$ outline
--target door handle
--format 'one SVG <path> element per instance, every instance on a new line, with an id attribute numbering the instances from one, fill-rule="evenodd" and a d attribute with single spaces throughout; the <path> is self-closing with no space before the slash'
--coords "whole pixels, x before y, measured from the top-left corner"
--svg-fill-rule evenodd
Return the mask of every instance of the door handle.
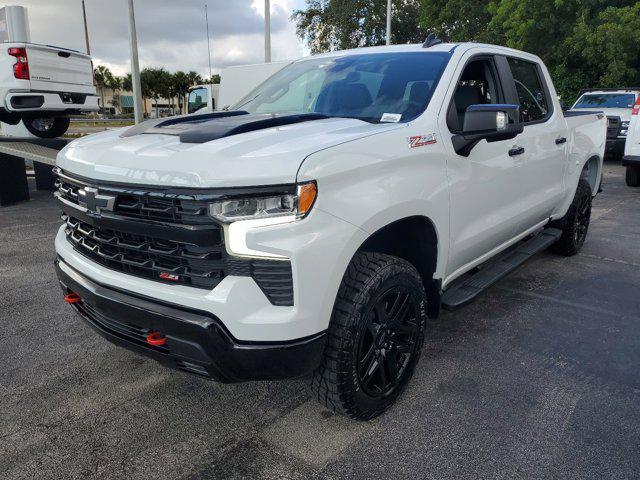
<path id="1" fill-rule="evenodd" d="M 510 149 L 508 153 L 510 157 L 511 156 L 515 156 L 523 154 L 525 152 L 525 148 L 524 147 L 514 146 L 514 147 Z"/>
<path id="2" fill-rule="evenodd" d="M 564 137 L 560 137 L 556 139 L 555 142 L 556 145 L 560 145 L 566 143 L 567 139 Z"/>

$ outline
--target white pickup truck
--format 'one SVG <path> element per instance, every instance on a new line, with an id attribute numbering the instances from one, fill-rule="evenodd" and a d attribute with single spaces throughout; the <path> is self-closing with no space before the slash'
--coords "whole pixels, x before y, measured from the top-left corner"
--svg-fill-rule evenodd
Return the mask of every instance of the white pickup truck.
<path id="1" fill-rule="evenodd" d="M 574 255 L 583 246 L 589 225 L 592 199 L 600 182 L 607 121 L 599 111 L 563 114 L 547 69 L 536 56 L 503 47 L 471 43 L 443 44 L 431 43 L 369 48 L 329 53 L 299 60 L 280 70 L 228 111 L 161 119 L 86 137 L 71 143 L 57 156 L 58 200 L 64 220 L 55 241 L 57 271 L 65 298 L 89 324 L 108 339 L 178 369 L 225 382 L 307 376 L 312 394 L 330 409 L 357 419 L 370 419 L 387 409 L 407 385 L 421 352 L 429 318 L 436 318 L 441 308 L 458 309 L 532 255 L 550 246 L 561 255 Z"/>
<path id="2" fill-rule="evenodd" d="M 622 165 L 626 167 L 626 185 L 633 187 L 640 187 L 640 100 L 640 95 L 636 98 L 636 102 L 632 109 L 631 118 L 628 129 L 627 140 L 625 146 L 624 155 L 622 159 Z"/>
<path id="3" fill-rule="evenodd" d="M 22 120 L 26 128 L 34 135 L 44 138 L 52 138 L 60 136 L 69 128 L 69 115 L 98 111 L 98 99 L 93 79 L 93 69 L 91 59 L 88 55 L 58 47 L 28 43 L 17 43 L 5 42 L 0 44 L 0 121 L 14 125 Z"/>
<path id="4" fill-rule="evenodd" d="M 636 102 L 640 97 L 640 88 L 626 88 L 622 89 L 594 89 L 582 91 L 570 110 L 575 112 L 599 110 L 607 116 L 607 140 L 604 152 L 619 159 L 624 153 L 632 115 L 632 110 Z"/>

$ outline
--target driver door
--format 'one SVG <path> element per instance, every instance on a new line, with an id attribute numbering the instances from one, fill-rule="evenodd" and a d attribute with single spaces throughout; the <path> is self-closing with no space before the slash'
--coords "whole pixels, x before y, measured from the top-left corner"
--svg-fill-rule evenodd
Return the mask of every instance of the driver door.
<path id="1" fill-rule="evenodd" d="M 450 185 L 450 249 L 446 277 L 452 279 L 483 260 L 488 253 L 504 244 L 515 236 L 515 225 L 521 211 L 520 200 L 522 159 L 509 153 L 517 139 L 489 142 L 482 140 L 471 151 L 468 157 L 457 154 L 451 143 L 451 137 L 460 131 L 467 106 L 475 104 L 494 104 L 507 103 L 500 72 L 507 66 L 505 57 L 483 55 L 462 59 L 454 89 L 449 90 L 445 104 L 448 108 L 442 137 L 449 145 L 451 153 L 447 162 L 447 168 Z"/>

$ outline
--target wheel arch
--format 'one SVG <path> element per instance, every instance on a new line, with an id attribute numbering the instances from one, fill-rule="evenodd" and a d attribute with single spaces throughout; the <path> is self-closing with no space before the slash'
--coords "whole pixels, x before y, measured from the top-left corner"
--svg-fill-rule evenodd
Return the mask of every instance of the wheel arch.
<path id="1" fill-rule="evenodd" d="M 601 184 L 602 172 L 602 163 L 600 157 L 597 155 L 593 155 L 588 158 L 583 166 L 578 180 L 584 178 L 589 184 L 591 188 L 592 194 L 594 197 L 597 193 Z M 577 189 L 577 182 L 576 187 Z"/>
<path id="2" fill-rule="evenodd" d="M 420 275 L 427 295 L 428 305 L 428 314 L 431 319 L 437 317 L 440 307 L 441 285 L 441 279 L 433 279 L 438 266 L 439 240 L 437 230 L 433 221 L 428 217 L 420 215 L 412 215 L 403 218 L 397 219 L 377 229 L 363 242 L 356 252 L 366 251 L 389 254 L 404 259 L 413 265 Z"/>

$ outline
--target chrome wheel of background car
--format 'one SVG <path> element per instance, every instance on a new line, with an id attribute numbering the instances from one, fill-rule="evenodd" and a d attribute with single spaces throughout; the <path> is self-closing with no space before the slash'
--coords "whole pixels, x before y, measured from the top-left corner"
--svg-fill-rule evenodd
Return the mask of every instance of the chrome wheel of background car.
<path id="1" fill-rule="evenodd" d="M 357 367 L 358 379 L 364 392 L 373 397 L 383 397 L 392 393 L 401 382 L 412 357 L 415 353 L 420 328 L 420 324 L 417 316 L 418 308 L 413 297 L 408 290 L 398 287 L 393 287 L 382 294 L 367 315 L 367 320 L 360 337 L 357 359 L 358 363 Z"/>

